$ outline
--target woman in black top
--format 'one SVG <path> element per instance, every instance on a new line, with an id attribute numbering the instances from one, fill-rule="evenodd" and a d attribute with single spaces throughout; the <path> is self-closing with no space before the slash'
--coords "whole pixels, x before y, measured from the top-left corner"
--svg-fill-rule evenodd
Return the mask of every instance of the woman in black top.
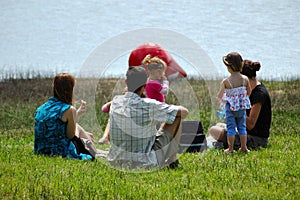
<path id="1" fill-rule="evenodd" d="M 248 77 L 250 84 L 251 89 L 251 93 L 249 97 L 251 104 L 251 109 L 247 110 L 246 127 L 247 125 L 247 146 L 250 148 L 254 148 L 263 147 L 267 146 L 270 133 L 270 128 L 272 115 L 271 106 L 271 102 L 269 94 L 267 90 L 263 84 L 257 80 L 256 75 L 256 71 L 259 71 L 261 66 L 259 62 L 255 62 L 248 60 L 244 60 L 242 73 Z M 227 148 L 227 133 L 225 125 L 219 122 L 217 125 L 211 127 L 209 131 L 210 135 L 215 139 L 219 141 L 223 142 L 224 148 Z M 235 145 L 237 145 L 235 148 L 237 149 L 239 145 L 238 137 L 236 137 Z"/>

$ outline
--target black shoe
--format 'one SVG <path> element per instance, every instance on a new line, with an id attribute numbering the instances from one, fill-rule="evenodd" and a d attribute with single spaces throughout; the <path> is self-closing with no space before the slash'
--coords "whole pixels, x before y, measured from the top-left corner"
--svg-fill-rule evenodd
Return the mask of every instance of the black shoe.
<path id="1" fill-rule="evenodd" d="M 175 169 L 179 167 L 180 165 L 179 161 L 177 160 L 179 159 L 176 160 L 173 162 L 169 164 L 167 168 L 171 169 Z"/>

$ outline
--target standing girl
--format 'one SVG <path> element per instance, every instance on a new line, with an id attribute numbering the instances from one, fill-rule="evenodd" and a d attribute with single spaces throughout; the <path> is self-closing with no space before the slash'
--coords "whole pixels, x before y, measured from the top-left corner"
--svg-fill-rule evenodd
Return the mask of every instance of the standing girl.
<path id="1" fill-rule="evenodd" d="M 231 75 L 227 78 L 222 81 L 220 90 L 218 94 L 218 99 L 222 107 L 226 109 L 226 123 L 228 138 L 228 149 L 224 150 L 224 152 L 229 154 L 233 153 L 233 149 L 236 131 L 238 132 L 240 139 L 241 146 L 239 150 L 243 152 L 247 152 L 249 151 L 246 144 L 247 142 L 246 119 L 246 109 L 250 109 L 251 106 L 249 98 L 250 92 L 250 86 L 249 81 L 247 77 L 241 74 L 243 64 L 242 63 L 243 61 L 241 56 L 237 52 L 233 52 L 223 57 L 223 61 L 226 66 L 228 71 Z"/>

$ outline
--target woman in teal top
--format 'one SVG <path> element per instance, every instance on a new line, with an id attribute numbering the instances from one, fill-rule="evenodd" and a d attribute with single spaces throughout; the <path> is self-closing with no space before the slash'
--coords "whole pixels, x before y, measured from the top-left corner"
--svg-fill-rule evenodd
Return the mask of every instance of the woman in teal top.
<path id="1" fill-rule="evenodd" d="M 87 159 L 92 160 L 92 156 L 85 154 L 78 154 L 75 146 L 71 140 L 74 138 L 76 129 L 76 108 L 72 106 L 73 96 L 73 89 L 75 84 L 75 80 L 73 76 L 66 73 L 62 73 L 55 76 L 53 83 L 53 95 L 55 96 L 49 98 L 49 100 L 37 109 L 35 115 L 34 140 L 34 153 L 46 155 L 51 156 L 59 156 L 83 160 Z"/>

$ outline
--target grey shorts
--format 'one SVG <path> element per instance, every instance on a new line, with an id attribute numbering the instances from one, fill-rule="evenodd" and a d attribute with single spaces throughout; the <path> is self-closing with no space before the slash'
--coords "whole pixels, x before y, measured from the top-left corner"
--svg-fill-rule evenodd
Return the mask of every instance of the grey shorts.
<path id="1" fill-rule="evenodd" d="M 266 147 L 268 143 L 268 138 L 264 138 L 247 134 L 247 146 L 248 148 L 255 149 L 261 147 Z M 235 137 L 234 148 L 237 149 L 240 147 L 240 143 L 239 136 L 238 133 Z M 226 129 L 224 133 L 223 144 L 224 148 L 228 148 L 227 137 L 227 132 Z"/>
<path id="2" fill-rule="evenodd" d="M 268 143 L 268 138 L 264 138 L 256 136 L 250 135 L 248 133 L 247 138 L 247 145 L 250 149 L 251 148 L 266 147 Z"/>
<path id="3" fill-rule="evenodd" d="M 157 133 L 155 141 L 153 148 L 155 150 L 158 163 L 160 167 L 163 167 L 170 163 L 167 162 L 169 158 L 178 152 L 179 149 L 178 144 L 171 134 L 170 136 L 170 134 L 167 131 L 160 129 Z"/>

